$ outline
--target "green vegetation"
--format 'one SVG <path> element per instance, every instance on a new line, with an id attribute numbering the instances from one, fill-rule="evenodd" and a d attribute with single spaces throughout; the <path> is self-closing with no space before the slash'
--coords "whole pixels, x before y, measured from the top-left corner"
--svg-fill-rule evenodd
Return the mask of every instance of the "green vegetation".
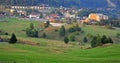
<path id="1" fill-rule="evenodd" d="M 44 31 L 42 31 L 43 35 L 47 35 L 47 39 L 40 38 L 36 38 L 28 37 L 27 36 L 25 32 L 26 28 L 28 28 L 28 27 L 33 29 L 41 30 L 41 27 L 44 27 L 44 23 L 36 21 L 30 21 L 21 19 L 13 18 L 8 19 L 10 20 L 3 22 L 5 21 L 0 22 L 0 30 L 5 31 L 3 32 L 8 32 L 8 35 L 3 35 L 5 34 L 0 35 L 0 37 L 5 38 L 10 38 L 11 34 L 14 32 L 17 37 L 18 42 L 16 44 L 0 43 L 0 62 L 19 63 L 90 63 L 119 63 L 120 61 L 119 59 L 120 55 L 120 45 L 118 44 L 109 44 L 94 48 L 91 48 L 90 43 L 91 38 L 88 38 L 88 36 L 95 36 L 98 34 L 100 34 L 100 36 L 106 35 L 108 39 L 112 40 L 111 39 L 112 37 L 113 41 L 119 43 L 119 39 L 117 37 L 116 39 L 116 34 L 119 33 L 120 30 L 106 29 L 105 27 L 97 26 L 93 26 L 85 25 L 84 27 L 80 27 L 82 28 L 82 31 L 76 32 L 71 33 L 70 35 L 75 35 L 75 40 L 79 40 L 79 42 L 75 41 L 76 42 L 70 42 L 68 41 L 69 35 L 67 38 L 63 37 L 61 38 L 59 35 L 59 28 L 61 27 L 49 27 L 44 29 Z M 87 37 L 88 41 L 88 42 L 83 45 L 80 45 L 77 43 L 82 42 L 83 42 L 84 37 Z M 64 26 L 67 30 L 72 26 L 70 25 L 66 25 L 68 26 Z M 58 40 L 50 40 L 54 38 L 60 39 Z M 64 39 L 65 41 L 65 43 L 64 42 L 64 41 L 61 41 L 61 39 Z M 33 24 L 30 26 L 30 23 L 34 23 Z M 83 31 L 84 31 L 84 33 L 80 33 Z M 54 31 L 57 30 L 58 30 L 58 31 Z M 42 36 L 41 33 L 40 35 Z M 110 36 L 111 38 L 109 38 Z M 68 44 L 64 44 L 66 43 Z M 33 25 L 34 24 L 34 27 Z"/>
<path id="2" fill-rule="evenodd" d="M 10 44 L 0 44 L 0 61 L 3 62 L 7 62 L 11 63 L 15 62 L 20 63 L 31 63 L 29 62 L 34 63 L 90 63 L 88 62 L 95 63 L 119 63 L 120 61 L 119 59 L 120 55 L 120 45 L 114 45 L 106 47 L 100 47 L 86 50 L 82 49 L 81 49 L 78 47 L 55 47 L 51 45 L 53 47 L 47 46 L 34 46 L 19 44 L 12 45 Z M 43 41 L 42 38 L 41 40 Z M 66 44 L 65 46 L 67 46 Z"/>
<path id="3" fill-rule="evenodd" d="M 65 36 L 66 32 L 64 25 L 63 27 L 62 25 L 59 31 L 59 35 L 61 36 Z"/>
<path id="4" fill-rule="evenodd" d="M 17 42 L 17 39 L 15 34 L 13 33 L 10 39 L 9 43 L 13 44 Z"/>
<path id="5" fill-rule="evenodd" d="M 34 24 L 32 23 L 31 22 L 30 26 L 31 27 L 26 29 L 26 33 L 28 37 L 38 37 L 39 32 L 38 34 L 38 32 L 39 31 L 34 28 Z"/>
<path id="6" fill-rule="evenodd" d="M 67 45 L 69 41 L 68 37 L 67 36 L 66 38 L 65 36 L 64 41 Z"/>

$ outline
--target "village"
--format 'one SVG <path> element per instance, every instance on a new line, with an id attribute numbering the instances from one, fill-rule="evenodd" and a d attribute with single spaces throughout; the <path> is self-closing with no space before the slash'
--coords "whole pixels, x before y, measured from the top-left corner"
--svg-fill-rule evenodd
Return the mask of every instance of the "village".
<path id="1" fill-rule="evenodd" d="M 2 8 L 1 12 L 1 16 L 2 14 L 2 10 L 7 9 L 7 12 L 5 14 L 8 14 L 9 16 L 21 18 L 29 20 L 33 20 L 45 22 L 48 21 L 53 24 L 56 23 L 65 23 L 70 24 L 76 21 L 77 22 L 81 24 L 85 23 L 90 24 L 94 24 L 99 22 L 108 20 L 110 18 L 106 15 L 101 13 L 92 13 L 92 12 L 90 13 L 86 16 L 79 16 L 80 14 L 79 12 L 84 10 L 84 8 L 79 9 L 75 8 L 66 8 L 62 6 L 61 6 L 57 8 L 48 6 L 50 5 L 43 4 L 39 6 L 5 6 L 7 7 L 3 6 L 0 6 L 1 10 Z M 96 9 L 98 10 L 102 10 L 104 9 L 98 8 Z M 56 25 L 52 25 L 55 26 L 60 26 L 61 24 L 60 25 L 58 24 Z M 109 9 L 109 8 L 106 10 L 111 10 L 113 9 Z M 4 15 L 4 11 L 3 13 Z"/>
<path id="2" fill-rule="evenodd" d="M 0 0 L 0 63 L 120 63 L 120 33 L 120 6 L 119 4 L 120 0 Z"/>

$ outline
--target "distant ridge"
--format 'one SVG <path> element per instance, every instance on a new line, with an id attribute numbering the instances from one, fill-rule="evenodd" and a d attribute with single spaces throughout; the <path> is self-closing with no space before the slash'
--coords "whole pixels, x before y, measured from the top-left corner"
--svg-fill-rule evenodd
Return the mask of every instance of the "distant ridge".
<path id="1" fill-rule="evenodd" d="M 82 8 L 80 7 L 85 8 L 99 8 L 112 7 L 116 7 L 120 8 L 120 0 L 0 0 L 0 4 L 3 5 L 18 5 L 27 6 L 38 5 L 43 4 L 47 4 L 51 6 L 58 7 L 58 6 L 71 7 L 75 7 Z"/>

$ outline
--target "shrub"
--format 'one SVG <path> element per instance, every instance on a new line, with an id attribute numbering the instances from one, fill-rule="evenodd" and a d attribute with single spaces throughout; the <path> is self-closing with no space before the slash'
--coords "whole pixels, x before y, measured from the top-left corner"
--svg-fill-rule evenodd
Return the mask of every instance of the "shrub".
<path id="1" fill-rule="evenodd" d="M 111 37 L 108 38 L 108 43 L 114 43 Z"/>
<path id="2" fill-rule="evenodd" d="M 116 36 L 118 38 L 120 38 L 120 33 L 117 33 Z"/>
<path id="3" fill-rule="evenodd" d="M 47 37 L 46 33 L 43 33 L 42 37 L 45 38 Z"/>
<path id="4" fill-rule="evenodd" d="M 45 28 L 49 27 L 50 23 L 48 20 L 45 24 L 44 22 L 44 26 Z"/>
<path id="5" fill-rule="evenodd" d="M 13 33 L 10 39 L 9 43 L 13 44 L 17 42 L 17 39 L 15 34 Z"/>
<path id="6" fill-rule="evenodd" d="M 91 46 L 93 47 L 97 47 L 97 42 L 96 44 L 97 38 L 98 37 L 94 36 L 91 42 Z"/>
<path id="7" fill-rule="evenodd" d="M 88 40 L 87 37 L 84 37 L 83 39 L 83 43 L 84 41 L 85 43 L 89 41 Z"/>
<path id="8" fill-rule="evenodd" d="M 77 23 L 76 26 L 73 26 L 68 29 L 68 32 L 73 33 L 71 32 L 81 31 L 81 29 L 78 25 Z"/>
<path id="9" fill-rule="evenodd" d="M 34 24 L 31 23 L 30 26 L 30 28 L 26 28 L 26 32 L 27 36 L 32 37 L 38 37 L 39 32 L 35 29 L 34 28 Z"/>
<path id="10" fill-rule="evenodd" d="M 107 42 L 107 38 L 104 34 L 101 39 L 102 44 L 108 43 Z"/>
<path id="11" fill-rule="evenodd" d="M 104 34 L 102 37 L 102 39 L 99 35 L 97 36 L 93 36 L 93 38 L 91 42 L 91 46 L 94 47 L 100 46 L 107 43 L 114 43 L 111 37 L 107 38 Z"/>
<path id="12" fill-rule="evenodd" d="M 76 38 L 75 35 L 71 34 L 69 37 L 70 42 L 71 41 L 75 41 Z"/>
<path id="13" fill-rule="evenodd" d="M 64 43 L 68 44 L 69 40 L 68 37 L 65 37 L 64 39 Z"/>

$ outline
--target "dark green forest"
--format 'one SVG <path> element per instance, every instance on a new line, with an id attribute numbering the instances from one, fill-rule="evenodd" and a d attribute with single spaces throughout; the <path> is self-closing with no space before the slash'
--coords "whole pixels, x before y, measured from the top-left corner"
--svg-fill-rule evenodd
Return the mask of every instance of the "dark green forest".
<path id="1" fill-rule="evenodd" d="M 34 5 L 47 4 L 51 6 L 58 7 L 58 6 L 71 7 L 76 7 L 81 8 L 79 7 L 88 8 L 96 8 L 101 7 L 99 8 L 103 7 L 101 8 L 110 7 L 109 5 L 111 5 L 106 1 L 108 0 L 0 0 L 0 4 L 3 5 L 20 5 L 27 6 L 31 5 L 29 6 Z M 119 3 L 120 5 L 120 0 L 112 0 L 110 1 L 116 5 L 116 7 L 120 7 Z"/>

